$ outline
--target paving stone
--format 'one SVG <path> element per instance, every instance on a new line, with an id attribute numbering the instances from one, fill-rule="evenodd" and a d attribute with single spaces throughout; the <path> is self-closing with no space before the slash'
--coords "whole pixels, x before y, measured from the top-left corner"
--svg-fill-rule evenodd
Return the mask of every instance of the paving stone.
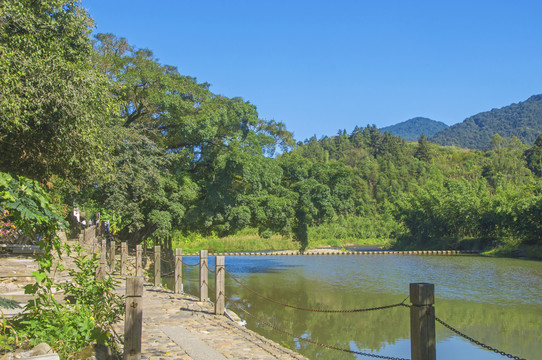
<path id="1" fill-rule="evenodd" d="M 174 359 L 191 360 L 207 360 L 211 358 L 193 357 L 173 340 L 164 333 L 164 329 L 171 333 L 176 326 L 180 332 L 189 332 L 195 342 L 201 342 L 224 358 L 237 360 L 244 359 L 260 360 L 275 359 L 287 360 L 294 359 L 305 360 L 306 358 L 267 339 L 240 325 L 224 316 L 217 316 L 213 314 L 213 304 L 205 302 L 200 302 L 197 298 L 187 295 L 175 294 L 167 290 L 154 288 L 146 283 L 143 298 L 143 313 L 142 358 L 150 360 Z M 123 334 L 123 324 L 117 324 L 117 332 Z M 121 283 L 118 292 L 125 291 Z"/>
<path id="2" fill-rule="evenodd" d="M 242 359 L 263 360 L 282 359 L 286 360 L 295 359 L 304 360 L 308 359 L 267 339 L 224 316 L 213 315 L 214 309 L 210 302 L 200 302 L 198 298 L 181 294 L 175 294 L 171 291 L 160 288 L 155 288 L 146 283 L 143 298 L 142 360 L 168 360 L 172 359 L 189 360 L 209 360 L 211 359 L 193 357 L 161 329 L 166 328 L 170 331 L 176 327 L 190 333 L 195 342 L 201 342 L 224 358 L 237 360 Z M 32 259 L 26 259 L 28 264 L 18 260 L 25 268 L 17 272 L 28 274 L 36 265 Z M 124 320 L 114 325 L 115 332 L 123 337 L 124 331 Z M 56 282 L 62 282 L 70 280 L 65 270 L 54 278 Z M 73 258 L 63 255 L 63 262 L 67 268 L 74 268 Z M 121 280 L 116 291 L 123 296 L 126 290 L 125 282 Z M 8 281 L 3 281 L 1 285 L 8 289 L 10 285 Z M 27 265 L 32 268 L 27 269 Z"/>

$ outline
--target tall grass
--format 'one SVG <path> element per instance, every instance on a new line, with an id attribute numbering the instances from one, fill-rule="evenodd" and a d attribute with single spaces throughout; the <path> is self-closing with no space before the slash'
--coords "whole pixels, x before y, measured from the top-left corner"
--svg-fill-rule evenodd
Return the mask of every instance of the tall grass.
<path id="1" fill-rule="evenodd" d="M 309 227 L 309 247 L 322 246 L 368 245 L 388 243 L 390 238 L 392 238 L 401 231 L 400 225 L 390 216 L 375 214 L 371 217 L 349 216 L 340 216 L 332 222 L 316 226 Z"/>
<path id="2" fill-rule="evenodd" d="M 339 218 L 335 222 L 312 227 L 309 228 L 309 249 L 325 247 L 333 247 L 338 248 L 350 246 L 389 244 L 390 235 L 394 228 L 393 224 L 382 221 L 357 217 Z M 192 253 L 204 249 L 214 252 L 259 251 L 274 250 L 296 250 L 300 248 L 300 244 L 293 239 L 279 235 L 264 238 L 258 235 L 257 229 L 247 228 L 232 236 L 219 237 L 215 235 L 205 236 L 195 233 L 184 235 L 178 231 L 173 234 L 173 247 L 182 248 L 184 253 Z"/>
<path id="3" fill-rule="evenodd" d="M 183 235 L 179 233 L 175 233 L 173 237 L 173 246 L 176 248 L 182 248 L 184 253 L 192 253 L 204 249 L 213 252 L 257 251 L 276 250 L 293 250 L 299 248 L 299 244 L 295 241 L 278 235 L 274 235 L 269 238 L 263 238 L 259 236 L 257 230 L 253 229 L 248 230 L 246 229 L 233 236 L 224 237 L 220 238 L 215 236 L 204 237 L 198 234 Z"/>

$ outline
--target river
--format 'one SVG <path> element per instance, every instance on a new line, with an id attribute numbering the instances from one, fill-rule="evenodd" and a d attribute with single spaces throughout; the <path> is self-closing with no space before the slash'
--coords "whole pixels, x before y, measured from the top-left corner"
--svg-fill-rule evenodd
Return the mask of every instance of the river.
<path id="1" fill-rule="evenodd" d="M 295 306 L 317 309 L 358 309 L 401 303 L 408 295 L 410 282 L 426 282 L 435 284 L 435 312 L 437 317 L 474 339 L 510 354 L 528 359 L 542 359 L 542 262 L 513 259 L 499 259 L 474 256 L 355 255 L 328 255 L 324 256 L 226 256 L 226 269 L 241 282 L 262 295 Z M 227 276 L 226 281 L 226 293 L 231 300 L 227 307 L 240 315 L 247 323 L 247 327 L 312 359 L 368 359 L 368 357 L 324 348 L 301 340 L 307 338 L 328 345 L 365 353 L 410 359 L 409 310 L 405 306 L 376 311 L 351 313 L 323 313 L 302 311 L 275 304 L 259 297 Z M 506 358 L 473 344 L 436 323 L 436 351 L 438 360 L 472 359 L 489 360 Z M 197 268 L 185 267 L 185 292 L 198 295 Z M 236 306 L 241 306 L 254 316 L 296 336 L 292 337 L 272 329 L 240 311 Z M 183 257 L 185 263 L 197 263 L 197 257 Z M 213 268 L 213 256 L 209 266 Z"/>

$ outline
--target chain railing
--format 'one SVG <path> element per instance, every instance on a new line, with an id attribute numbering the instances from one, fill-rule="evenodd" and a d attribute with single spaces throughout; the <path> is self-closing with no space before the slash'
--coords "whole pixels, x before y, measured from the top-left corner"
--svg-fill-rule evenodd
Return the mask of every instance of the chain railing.
<path id="1" fill-rule="evenodd" d="M 205 262 L 204 265 L 210 273 L 215 273 L 215 270 L 214 270 L 210 268 L 209 267 L 207 262 Z"/>
<path id="2" fill-rule="evenodd" d="M 227 296 L 224 296 L 228 301 L 236 306 L 236 308 L 255 320 L 259 323 L 263 324 L 271 328 L 276 331 L 291 337 L 295 339 L 310 343 L 327 349 L 336 350 L 353 354 L 371 357 L 376 358 L 394 360 L 410 360 L 403 358 L 395 357 L 379 355 L 375 354 L 362 352 L 330 345 L 324 344 L 311 339 L 298 336 L 290 332 L 280 328 L 256 316 L 249 312 Z"/>
<path id="3" fill-rule="evenodd" d="M 168 264 L 175 264 L 175 259 L 165 259 L 163 256 L 161 259 L 161 262 Z"/>
<path id="4" fill-rule="evenodd" d="M 422 312 L 424 316 L 428 316 L 443 326 L 463 338 L 476 345 L 505 357 L 517 360 L 525 360 L 525 359 L 505 352 L 483 343 L 461 332 L 434 315 L 434 309 L 432 307 L 432 299 L 429 305 L 424 303 L 420 304 L 407 305 L 405 303 L 408 298 L 412 296 L 412 286 L 411 289 L 411 295 L 407 296 L 403 301 L 394 304 L 364 308 L 348 309 L 317 309 L 288 304 L 264 295 L 248 286 L 224 268 L 223 273 L 240 286 L 258 297 L 270 302 L 286 307 L 302 311 L 322 313 L 350 313 L 376 311 L 398 307 L 419 308 L 428 308 Z M 216 296 L 221 295 L 243 313 L 260 323 L 265 325 L 276 331 L 294 338 L 295 339 L 316 345 L 325 348 L 363 356 L 383 359 L 400 360 L 409 360 L 398 357 L 378 355 L 339 347 L 337 346 L 324 344 L 309 338 L 300 337 L 290 332 L 280 328 L 252 314 L 242 307 L 235 301 L 226 296 L 223 290 L 219 290 Z M 193 264 L 185 263 L 180 256 L 173 259 L 165 259 L 161 256 L 159 261 L 170 264 L 175 264 L 177 260 L 183 265 L 190 267 L 196 267 L 200 266 L 202 270 L 212 273 L 216 273 L 216 270 L 210 268 L 207 261 L 203 261 L 203 266 L 201 267 L 200 263 Z M 205 286 L 212 294 L 214 289 L 209 287 L 208 281 L 204 279 L 194 280 L 184 278 L 183 280 L 189 282 L 198 283 Z M 175 275 L 175 271 L 172 272 L 162 273 L 163 276 L 170 276 Z M 135 269 L 137 265 L 131 265 L 131 261 L 127 262 L 131 268 Z M 137 257 L 127 257 L 126 260 L 133 260 Z M 152 257 L 146 256 L 141 258 L 149 259 Z M 203 300 L 211 301 L 208 298 Z M 429 311 L 429 306 L 433 311 Z M 433 339 L 433 348 L 434 346 L 434 337 Z"/>
<path id="5" fill-rule="evenodd" d="M 496 353 L 509 358 L 517 360 L 527 360 L 525 359 L 505 352 L 492 347 L 481 342 L 461 332 L 450 325 L 446 323 L 439 318 L 435 316 L 435 320 L 445 327 L 461 337 L 485 349 Z"/>
<path id="6" fill-rule="evenodd" d="M 193 264 L 189 264 L 181 260 L 182 264 L 186 266 L 192 267 L 196 267 L 199 266 L 199 263 Z"/>
<path id="7" fill-rule="evenodd" d="M 225 270 L 226 274 L 239 285 L 251 292 L 259 297 L 271 302 L 282 306 L 299 310 L 304 311 L 312 312 L 329 313 L 346 313 L 363 312 L 381 310 L 388 309 L 405 305 L 404 303 L 408 298 L 408 296 L 400 303 L 382 306 L 376 307 L 365 308 L 349 309 L 318 309 L 308 308 L 287 304 L 277 300 L 268 297 L 252 289 L 243 283 L 234 276 L 229 272 Z"/>

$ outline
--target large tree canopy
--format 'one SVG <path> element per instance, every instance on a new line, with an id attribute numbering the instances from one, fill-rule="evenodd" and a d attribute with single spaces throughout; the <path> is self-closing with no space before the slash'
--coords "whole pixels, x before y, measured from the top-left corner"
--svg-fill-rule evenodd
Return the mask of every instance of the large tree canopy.
<path id="1" fill-rule="evenodd" d="M 107 79 L 94 68 L 91 61 L 92 48 L 89 36 L 92 21 L 76 0 L 67 1 L 53 0 L 42 1 L 21 0 L 1 2 L 0 9 L 0 131 L 0 170 L 23 175 L 45 181 L 55 174 L 74 180 L 82 180 L 88 177 L 91 169 L 103 155 L 104 151 L 100 134 L 107 121 L 111 118 L 114 107 L 109 92 Z"/>
<path id="2" fill-rule="evenodd" d="M 90 214 L 99 211 L 124 238 L 139 242 L 148 237 L 155 239 L 168 237 L 176 230 L 228 235 L 248 227 L 257 228 L 260 234 L 278 233 L 293 236 L 306 247 L 310 238 L 379 238 L 400 237 L 430 242 L 445 238 L 453 245 L 459 237 L 507 238 L 540 244 L 539 214 L 541 206 L 542 136 L 530 150 L 516 138 L 509 140 L 495 136 L 492 151 L 467 151 L 430 144 L 423 135 L 417 145 L 380 131 L 375 126 L 357 127 L 349 134 L 339 129 L 337 136 L 309 139 L 293 148 L 292 136 L 281 122 L 260 119 L 255 106 L 239 97 L 232 98 L 211 92 L 210 85 L 181 74 L 176 67 L 161 64 L 149 49 L 137 49 L 123 39 L 110 34 L 97 34 L 94 41 L 89 40 L 91 20 L 76 0 L 14 0 L 0 2 L 0 172 L 26 176 L 64 186 L 61 198 L 67 204 L 77 203 Z"/>
<path id="3" fill-rule="evenodd" d="M 144 236 L 165 237 L 174 227 L 205 232 L 231 233 L 250 225 L 265 228 L 281 226 L 278 231 L 286 229 L 291 223 L 283 220 L 268 221 L 262 218 L 260 208 L 276 192 L 282 176 L 281 168 L 267 155 L 272 155 L 278 145 L 284 149 L 292 145 L 292 136 L 281 123 L 260 120 L 255 106 L 239 98 L 230 98 L 212 93 L 206 83 L 198 83 L 195 78 L 181 75 L 175 67 L 160 64 L 150 50 L 133 48 L 124 38 L 118 38 L 110 34 L 97 34 L 94 43 L 94 62 L 96 67 L 111 80 L 112 94 L 118 102 L 120 118 L 111 125 L 114 166 L 109 177 L 102 179 L 91 189 L 96 202 L 103 204 L 123 219 L 123 233 L 139 239 Z"/>

